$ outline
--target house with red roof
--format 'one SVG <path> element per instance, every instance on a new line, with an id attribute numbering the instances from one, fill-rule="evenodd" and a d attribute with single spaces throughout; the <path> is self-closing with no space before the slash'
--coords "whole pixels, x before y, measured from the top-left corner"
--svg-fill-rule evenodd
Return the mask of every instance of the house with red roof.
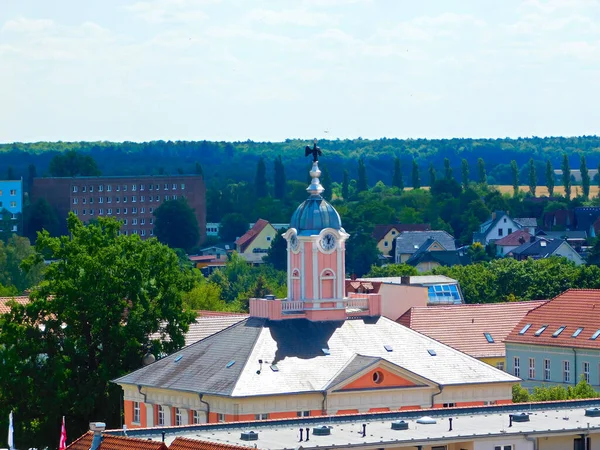
<path id="1" fill-rule="evenodd" d="M 507 364 L 507 371 L 518 377 L 522 378 L 524 387 L 530 388 L 544 384 L 553 385 L 574 386 L 582 377 L 596 389 L 600 390 L 600 290 L 590 289 L 571 289 L 528 312 L 509 333 L 505 340 Z"/>
<path id="2" fill-rule="evenodd" d="M 509 254 L 511 251 L 525 243 L 530 241 L 532 236 L 528 231 L 524 230 L 518 230 L 500 239 L 495 242 L 496 248 L 496 256 L 503 257 Z"/>
<path id="3" fill-rule="evenodd" d="M 247 261 L 254 264 L 259 264 L 263 262 L 263 258 L 268 251 L 277 233 L 276 229 L 267 221 L 263 219 L 259 219 L 253 226 L 253 227 L 235 241 L 236 251 Z"/>
<path id="4" fill-rule="evenodd" d="M 399 318 L 397 322 L 502 370 L 506 368 L 504 339 L 529 311 L 545 303 L 545 301 L 526 301 L 520 302 L 480 304 L 466 304 L 412 307 Z"/>

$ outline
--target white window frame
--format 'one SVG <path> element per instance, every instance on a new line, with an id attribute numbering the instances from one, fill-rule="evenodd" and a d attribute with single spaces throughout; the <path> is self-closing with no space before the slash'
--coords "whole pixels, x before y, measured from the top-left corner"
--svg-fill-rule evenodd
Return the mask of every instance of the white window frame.
<path id="1" fill-rule="evenodd" d="M 513 359 L 513 375 L 520 378 L 520 357 L 516 356 Z"/>
<path id="2" fill-rule="evenodd" d="M 563 382 L 568 383 L 570 383 L 571 379 L 570 372 L 570 361 L 568 360 L 564 360 L 563 363 Z"/>
<path id="3" fill-rule="evenodd" d="M 181 190 L 185 190 L 185 185 L 183 182 L 181 185 Z"/>
<path id="4" fill-rule="evenodd" d="M 98 191 L 101 192 L 105 191 L 104 190 L 104 186 L 103 185 L 99 185 L 98 187 Z"/>
<path id="5" fill-rule="evenodd" d="M 535 379 L 535 358 L 531 357 L 529 359 L 529 372 L 528 370 L 529 379 Z"/>
<path id="6" fill-rule="evenodd" d="M 221 413 L 217 413 L 217 422 L 220 423 L 224 423 L 225 421 L 225 414 Z"/>
<path id="7" fill-rule="evenodd" d="M 72 186 L 72 191 L 73 193 L 77 193 L 78 191 L 78 186 Z"/>
<path id="8" fill-rule="evenodd" d="M 73 199 L 73 204 L 76 204 L 74 205 L 78 204 L 78 199 L 79 198 L 75 197 Z"/>
<path id="9" fill-rule="evenodd" d="M 162 426 L 166 425 L 165 424 L 165 411 L 163 406 L 161 405 L 157 405 L 157 411 L 158 409 L 157 418 L 157 425 Z M 127 235 L 126 232 L 125 230 L 124 234 Z"/>
<path id="10" fill-rule="evenodd" d="M 193 424 L 201 424 L 201 416 L 200 411 L 196 410 L 193 410 L 192 414 L 192 418 Z"/>
<path id="11" fill-rule="evenodd" d="M 175 408 L 175 425 L 178 426 L 183 425 L 183 416 L 181 408 Z"/>
<path id="12" fill-rule="evenodd" d="M 138 185 L 134 184 L 132 186 L 132 191 L 137 191 L 137 186 Z"/>
<path id="13" fill-rule="evenodd" d="M 267 413 L 258 413 L 260 414 L 255 414 L 255 420 L 269 420 L 269 414 Z"/>
<path id="14" fill-rule="evenodd" d="M 134 401 L 133 404 L 133 415 L 132 422 L 138 424 L 140 423 L 141 413 L 140 402 Z"/>
<path id="15" fill-rule="evenodd" d="M 550 381 L 551 379 L 551 360 L 549 359 L 544 359 L 544 381 Z"/>
<path id="16" fill-rule="evenodd" d="M 112 192 L 112 185 L 107 185 L 107 192 Z"/>
<path id="17" fill-rule="evenodd" d="M 585 381 L 589 384 L 590 382 L 590 363 L 586 361 L 585 360 L 582 364 L 582 372 L 584 376 Z"/>

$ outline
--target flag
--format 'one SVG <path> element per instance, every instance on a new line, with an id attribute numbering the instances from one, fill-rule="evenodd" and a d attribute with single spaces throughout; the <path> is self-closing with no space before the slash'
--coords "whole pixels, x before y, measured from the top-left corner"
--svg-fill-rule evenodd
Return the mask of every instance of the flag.
<path id="1" fill-rule="evenodd" d="M 66 433 L 65 420 L 64 415 L 62 419 L 62 424 L 60 437 L 59 446 L 59 450 L 65 450 L 66 448 L 67 435 Z"/>
<path id="2" fill-rule="evenodd" d="M 9 419 L 8 440 L 8 445 L 10 450 L 14 450 L 14 443 L 13 436 L 14 432 L 13 425 L 13 415 L 12 410 L 9 415 Z"/>

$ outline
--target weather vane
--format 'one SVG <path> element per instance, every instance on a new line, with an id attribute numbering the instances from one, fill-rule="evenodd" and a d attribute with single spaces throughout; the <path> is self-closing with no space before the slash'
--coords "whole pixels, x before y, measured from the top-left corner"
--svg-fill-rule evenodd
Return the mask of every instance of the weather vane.
<path id="1" fill-rule="evenodd" d="M 313 162 L 317 162 L 318 160 L 318 156 L 322 155 L 322 151 L 321 151 L 320 147 L 317 146 L 317 140 L 315 137 L 313 147 L 307 146 L 305 148 L 305 156 L 308 156 L 312 154 L 313 158 Z"/>

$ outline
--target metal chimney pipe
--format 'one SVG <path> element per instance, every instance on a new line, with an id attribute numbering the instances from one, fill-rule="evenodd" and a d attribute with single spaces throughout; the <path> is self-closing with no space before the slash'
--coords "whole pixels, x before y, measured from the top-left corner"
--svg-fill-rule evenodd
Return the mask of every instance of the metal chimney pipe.
<path id="1" fill-rule="evenodd" d="M 362 424 L 363 431 L 362 432 L 362 437 L 365 437 L 366 435 L 366 424 Z"/>
<path id="2" fill-rule="evenodd" d="M 512 414 L 509 414 L 509 427 L 512 427 L 513 418 Z"/>
<path id="3" fill-rule="evenodd" d="M 453 419 L 451 418 L 449 418 L 449 431 L 452 431 L 453 429 Z"/>
<path id="4" fill-rule="evenodd" d="M 306 436 L 305 441 L 309 441 L 309 436 L 310 430 L 307 426 L 306 429 Z"/>
<path id="5" fill-rule="evenodd" d="M 165 442 L 165 435 L 166 435 L 165 431 L 162 431 L 162 442 Z"/>
<path id="6" fill-rule="evenodd" d="M 91 445 L 90 450 L 97 450 L 102 442 L 103 436 L 102 438 L 102 433 L 106 427 L 105 423 L 99 422 L 91 422 L 89 425 L 90 431 L 94 432 Z"/>
<path id="7" fill-rule="evenodd" d="M 299 442 L 303 442 L 303 430 L 304 432 L 303 428 L 300 428 L 299 431 Z"/>

